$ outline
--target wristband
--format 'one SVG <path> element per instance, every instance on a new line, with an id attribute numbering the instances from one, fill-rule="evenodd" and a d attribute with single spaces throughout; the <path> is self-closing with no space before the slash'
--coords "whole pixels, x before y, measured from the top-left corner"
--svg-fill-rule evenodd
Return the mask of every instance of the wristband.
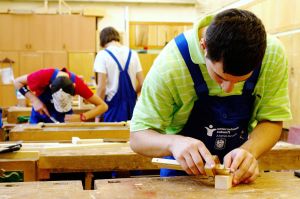
<path id="1" fill-rule="evenodd" d="M 20 94 L 21 93 L 24 97 L 26 93 L 31 91 L 27 88 L 26 84 L 25 86 L 21 87 L 19 90 Z"/>
<path id="2" fill-rule="evenodd" d="M 84 114 L 82 112 L 80 115 L 80 120 L 82 121 L 86 121 L 87 120 Z"/>

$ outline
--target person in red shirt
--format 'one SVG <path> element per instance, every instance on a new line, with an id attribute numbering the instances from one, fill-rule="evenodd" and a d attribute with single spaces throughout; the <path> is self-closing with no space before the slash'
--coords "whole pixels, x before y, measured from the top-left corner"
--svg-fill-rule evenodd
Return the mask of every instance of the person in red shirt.
<path id="1" fill-rule="evenodd" d="M 49 123 L 53 122 L 53 118 L 60 122 L 76 122 L 83 121 L 94 118 L 96 116 L 105 112 L 108 108 L 107 104 L 99 97 L 93 93 L 83 81 L 76 75 L 70 72 L 65 67 L 61 70 L 50 68 L 42 69 L 27 75 L 16 78 L 14 83 L 16 88 L 27 98 L 31 101 L 33 107 L 30 118 L 30 123 L 35 123 L 42 122 Z M 79 95 L 95 106 L 95 108 L 82 114 L 73 114 L 72 107 L 72 96 L 76 95 Z"/>

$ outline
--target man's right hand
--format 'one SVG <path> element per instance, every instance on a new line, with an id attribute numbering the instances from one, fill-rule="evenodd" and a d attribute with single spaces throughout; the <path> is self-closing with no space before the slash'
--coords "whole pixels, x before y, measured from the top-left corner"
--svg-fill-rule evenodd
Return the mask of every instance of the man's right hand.
<path id="1" fill-rule="evenodd" d="M 174 157 L 180 164 L 187 174 L 192 175 L 206 174 L 205 173 L 204 166 L 205 162 L 212 167 L 216 166 L 215 165 L 214 158 L 206 147 L 204 143 L 199 140 L 189 137 L 180 136 L 176 136 L 173 141 L 171 147 L 170 145 L 170 149 Z"/>
<path id="2" fill-rule="evenodd" d="M 37 98 L 33 100 L 32 101 L 32 105 L 35 111 L 42 115 L 45 114 L 49 117 L 50 117 L 50 115 L 45 105 L 42 101 Z"/>

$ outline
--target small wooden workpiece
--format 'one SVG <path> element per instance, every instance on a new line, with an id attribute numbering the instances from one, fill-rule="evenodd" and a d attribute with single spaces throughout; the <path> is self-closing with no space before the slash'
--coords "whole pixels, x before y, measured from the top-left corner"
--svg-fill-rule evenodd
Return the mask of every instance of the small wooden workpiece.
<path id="1" fill-rule="evenodd" d="M 215 163 L 216 163 L 215 167 L 212 167 L 212 168 L 207 165 L 205 165 L 205 171 L 207 176 L 211 177 L 215 177 L 215 188 L 218 189 L 228 189 L 232 187 L 232 175 L 229 168 L 225 168 L 218 160 L 219 159 L 215 159 Z M 152 163 L 156 165 L 160 168 L 165 168 L 177 170 L 183 170 L 180 164 L 175 160 L 160 158 L 153 158 L 152 161 Z"/>
<path id="2" fill-rule="evenodd" d="M 215 189 L 230 189 L 232 186 L 232 181 L 233 177 L 232 174 L 228 174 L 230 175 L 216 175 L 215 178 Z"/>

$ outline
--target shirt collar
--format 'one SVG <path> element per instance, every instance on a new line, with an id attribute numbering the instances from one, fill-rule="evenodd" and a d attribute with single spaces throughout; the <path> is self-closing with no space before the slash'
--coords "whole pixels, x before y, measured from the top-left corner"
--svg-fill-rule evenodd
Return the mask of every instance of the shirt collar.
<path id="1" fill-rule="evenodd" d="M 193 27 L 191 40 L 189 43 L 189 49 L 191 56 L 191 58 L 194 63 L 201 64 L 205 64 L 204 50 L 200 47 L 200 39 L 198 35 L 198 30 L 205 27 L 209 25 L 213 19 L 214 15 L 209 15 L 202 18 L 196 23 L 195 23 Z"/>

